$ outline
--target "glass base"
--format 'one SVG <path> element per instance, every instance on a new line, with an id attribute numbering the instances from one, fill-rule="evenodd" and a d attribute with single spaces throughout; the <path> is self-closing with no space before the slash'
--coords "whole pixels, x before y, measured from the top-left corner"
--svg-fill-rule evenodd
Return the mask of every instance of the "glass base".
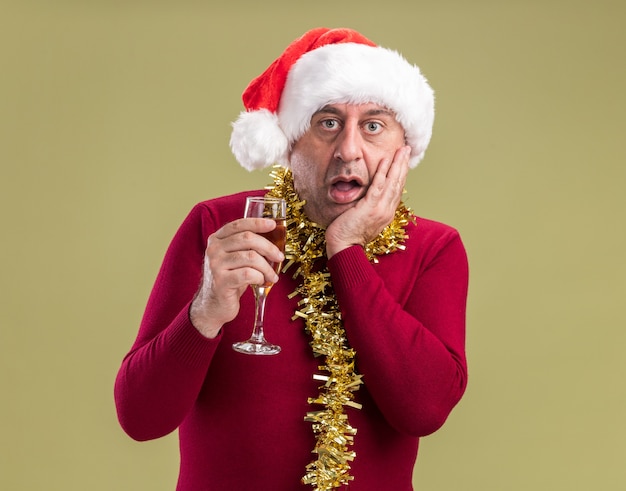
<path id="1" fill-rule="evenodd" d="M 232 346 L 235 351 L 246 354 L 257 355 L 271 355 L 278 354 L 282 349 L 278 346 L 267 343 L 254 342 L 254 341 L 249 340 L 246 341 L 235 343 Z"/>

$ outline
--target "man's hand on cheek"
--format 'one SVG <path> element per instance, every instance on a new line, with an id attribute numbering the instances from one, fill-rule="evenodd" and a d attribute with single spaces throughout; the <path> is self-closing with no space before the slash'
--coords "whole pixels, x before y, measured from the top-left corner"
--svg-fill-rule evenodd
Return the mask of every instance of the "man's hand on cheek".
<path id="1" fill-rule="evenodd" d="M 366 195 L 351 208 L 336 218 L 328 227 L 326 232 L 327 258 L 331 257 L 338 252 L 353 245 L 359 245 L 363 246 L 372 240 L 392 221 L 403 192 L 409 167 L 408 164 L 411 148 L 405 145 L 396 151 L 393 160 L 383 159 L 379 164 Z"/>

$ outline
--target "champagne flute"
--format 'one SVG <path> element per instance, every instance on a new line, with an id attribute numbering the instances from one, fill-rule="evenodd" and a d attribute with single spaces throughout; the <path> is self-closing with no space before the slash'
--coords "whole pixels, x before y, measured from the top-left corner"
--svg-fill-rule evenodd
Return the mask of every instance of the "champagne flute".
<path id="1" fill-rule="evenodd" d="M 251 337 L 246 341 L 237 342 L 232 345 L 234 350 L 242 353 L 256 355 L 271 355 L 279 353 L 281 348 L 266 341 L 264 335 L 264 317 L 266 298 L 273 285 L 270 281 L 260 285 L 251 285 L 255 298 L 255 321 Z M 284 199 L 265 197 L 247 197 L 244 217 L 261 217 L 276 220 L 276 228 L 269 232 L 260 234 L 274 244 L 284 253 L 286 238 L 286 203 Z M 281 262 L 269 262 L 278 275 L 281 266 Z"/>

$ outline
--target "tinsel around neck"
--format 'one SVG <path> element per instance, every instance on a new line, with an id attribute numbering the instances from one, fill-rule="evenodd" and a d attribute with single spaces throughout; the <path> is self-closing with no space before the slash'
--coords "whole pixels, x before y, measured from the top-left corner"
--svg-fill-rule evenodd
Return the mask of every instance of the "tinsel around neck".
<path id="1" fill-rule="evenodd" d="M 329 491 L 348 484 L 354 478 L 350 474 L 350 462 L 357 456 L 351 449 L 357 430 L 349 424 L 344 407 L 360 409 L 361 405 L 355 401 L 354 395 L 362 383 L 362 376 L 355 371 L 355 351 L 349 346 L 330 275 L 326 267 L 320 268 L 314 263 L 325 255 L 325 229 L 307 219 L 304 210 L 305 202 L 299 199 L 293 185 L 293 176 L 288 169 L 277 166 L 272 172 L 274 185 L 268 187 L 269 195 L 285 199 L 287 203 L 287 223 L 286 262 L 282 272 L 292 272 L 293 279 L 301 279 L 299 285 L 289 298 L 300 296 L 298 307 L 292 319 L 302 318 L 305 323 L 305 329 L 311 338 L 310 343 L 314 356 L 323 358 L 323 364 L 318 367 L 322 373 L 313 375 L 314 379 L 321 382 L 319 396 L 308 399 L 308 403 L 320 408 L 307 412 L 305 421 L 311 422 L 316 438 L 316 445 L 312 452 L 318 457 L 307 466 L 301 482 L 311 485 L 317 491 Z M 393 221 L 371 242 L 363 248 L 370 262 L 377 262 L 377 256 L 404 249 L 405 227 L 413 219 L 412 212 L 401 203 L 396 211 Z"/>

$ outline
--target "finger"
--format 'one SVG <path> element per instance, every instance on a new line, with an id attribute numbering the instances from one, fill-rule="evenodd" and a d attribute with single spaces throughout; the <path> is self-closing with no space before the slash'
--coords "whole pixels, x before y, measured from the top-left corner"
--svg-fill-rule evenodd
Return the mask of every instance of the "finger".
<path id="1" fill-rule="evenodd" d="M 373 206 L 381 202 L 389 203 L 395 201 L 398 194 L 402 192 L 406 176 L 405 168 L 408 169 L 408 160 L 404 146 L 394 154 L 394 159 L 384 158 L 380 161 L 367 194 Z"/>
<path id="2" fill-rule="evenodd" d="M 375 173 L 374 174 L 368 190 L 365 197 L 374 207 L 379 201 L 384 193 L 387 180 L 387 174 L 391 166 L 391 160 L 387 158 L 383 158 L 379 163 Z"/>
<path id="3" fill-rule="evenodd" d="M 385 164 L 380 170 L 387 169 L 384 183 L 382 199 L 386 200 L 394 206 L 396 206 L 404 190 L 409 168 L 408 164 L 410 155 L 410 147 L 404 146 L 397 150 L 392 161 L 387 168 Z"/>
<path id="4" fill-rule="evenodd" d="M 405 146 L 397 150 L 394 156 L 393 162 L 391 164 L 388 172 L 386 177 L 393 179 L 401 179 L 405 177 L 408 173 L 411 147 Z"/>
<path id="5" fill-rule="evenodd" d="M 238 277 L 239 284 L 246 285 L 252 285 L 275 284 L 279 279 L 278 274 L 272 265 L 276 265 L 277 270 L 281 262 L 271 263 L 259 256 L 261 260 L 249 267 L 237 268 L 239 269 L 233 271 Z"/>
<path id="6" fill-rule="evenodd" d="M 278 279 L 277 274 L 265 257 L 251 250 L 245 250 L 227 254 L 218 259 L 212 266 L 212 275 L 217 286 L 221 288 L 230 289 L 236 289 L 250 285 L 262 284 L 266 282 L 270 282 L 275 283 Z"/>
<path id="7" fill-rule="evenodd" d="M 256 233 L 263 233 L 271 231 L 276 226 L 276 222 L 273 220 L 265 218 L 258 218 L 242 218 L 229 222 L 222 227 L 214 234 L 217 238 L 222 239 L 243 232 L 248 231 Z"/>
<path id="8" fill-rule="evenodd" d="M 220 250 L 228 253 L 240 251 L 254 251 L 264 257 L 271 261 L 283 261 L 284 255 L 278 247 L 260 234 L 269 232 L 277 226 L 275 220 L 253 218 L 255 219 L 247 219 L 237 220 L 238 223 L 232 223 L 231 227 L 224 227 L 217 233 L 212 235 L 209 239 L 209 247 L 213 248 L 212 252 L 218 254 Z"/>
<path id="9" fill-rule="evenodd" d="M 284 261 L 284 253 L 274 244 L 262 236 L 249 231 L 245 231 L 214 243 L 210 243 L 207 249 L 207 255 L 215 261 L 217 266 L 222 266 L 226 269 L 233 269 L 251 267 L 267 274 L 269 270 L 267 262 L 274 262 L 276 263 Z"/>
<path id="10" fill-rule="evenodd" d="M 260 271 L 254 268 L 242 268 L 237 270 L 233 271 L 233 279 L 237 285 L 244 287 L 256 285 L 273 284 L 279 280 L 278 275 L 270 268 L 266 271 Z"/>

